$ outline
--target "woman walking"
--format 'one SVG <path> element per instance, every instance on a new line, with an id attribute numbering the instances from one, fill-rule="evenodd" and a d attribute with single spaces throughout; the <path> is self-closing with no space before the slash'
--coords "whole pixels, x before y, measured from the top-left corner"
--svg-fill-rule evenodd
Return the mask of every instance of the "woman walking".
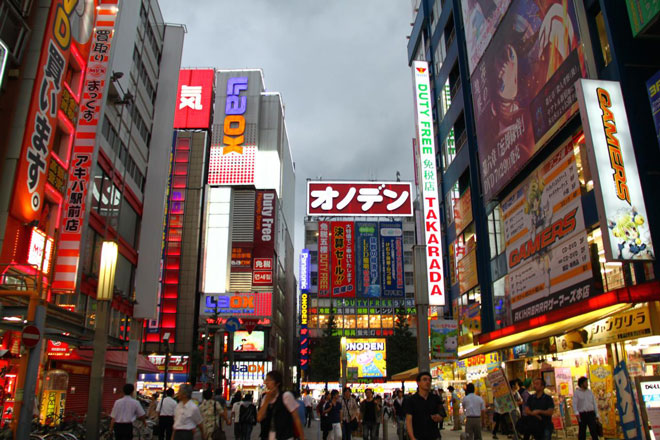
<path id="1" fill-rule="evenodd" d="M 199 410 L 202 416 L 205 435 L 204 440 L 212 440 L 214 431 L 218 430 L 222 431 L 222 425 L 221 416 L 225 421 L 228 426 L 232 424 L 225 409 L 222 404 L 214 400 L 212 391 L 209 389 L 203 391 L 203 401 L 199 406 Z"/>
<path id="2" fill-rule="evenodd" d="M 265 384 L 267 391 L 261 406 L 257 414 L 257 421 L 267 421 L 268 430 L 270 437 L 279 440 L 291 439 L 295 437 L 300 440 L 304 440 L 304 432 L 302 428 L 302 423 L 298 415 L 298 404 L 291 392 L 284 392 L 282 388 L 283 377 L 281 372 L 273 370 L 266 375 Z"/>

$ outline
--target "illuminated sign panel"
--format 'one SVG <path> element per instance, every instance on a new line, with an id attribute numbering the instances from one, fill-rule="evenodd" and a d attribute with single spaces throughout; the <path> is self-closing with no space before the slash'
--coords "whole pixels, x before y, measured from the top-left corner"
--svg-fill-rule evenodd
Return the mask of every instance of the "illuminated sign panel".
<path id="1" fill-rule="evenodd" d="M 591 171 L 594 176 L 594 185 L 606 259 L 611 260 L 654 260 L 654 250 L 633 146 L 621 89 L 618 82 L 582 79 L 576 85 L 582 122 L 584 128 Z"/>
<path id="2" fill-rule="evenodd" d="M 180 69 L 177 98 L 177 103 L 175 108 L 174 129 L 207 129 L 210 125 L 210 120 L 212 105 L 213 90 L 215 71 L 212 69 Z"/>
<path id="3" fill-rule="evenodd" d="M 205 316 L 211 316 L 216 314 L 220 316 L 252 317 L 265 316 L 271 316 L 272 308 L 272 293 L 264 292 L 259 292 L 255 293 L 207 294 L 203 296 L 200 307 L 200 315 Z"/>
<path id="4" fill-rule="evenodd" d="M 349 370 L 357 371 L 357 378 L 373 378 L 384 377 L 387 375 L 386 366 L 386 339 L 382 338 L 367 338 L 365 339 L 347 339 L 346 346 L 347 366 Z"/>
<path id="5" fill-rule="evenodd" d="M 330 222 L 322 221 L 317 224 L 319 229 L 318 236 L 318 297 L 330 297 Z"/>
<path id="6" fill-rule="evenodd" d="M 413 216 L 412 197 L 412 184 L 405 182 L 345 182 L 323 181 L 314 182 L 307 181 L 307 215 L 330 216 Z"/>
<path id="7" fill-rule="evenodd" d="M 429 298 L 429 305 L 445 305 L 445 293 L 439 205 L 437 172 L 431 98 L 431 92 L 429 82 L 428 63 L 421 61 L 414 61 L 413 66 L 415 105 L 415 112 L 418 140 L 417 144 L 420 152 L 420 170 L 424 220 L 424 234 L 426 249 L 427 274 Z"/>
<path id="8" fill-rule="evenodd" d="M 265 348 L 265 333 L 262 331 L 253 331 L 251 334 L 246 331 L 236 331 L 234 334 L 233 348 L 235 352 L 262 352 Z"/>
<path id="9" fill-rule="evenodd" d="M 301 291 L 305 292 L 309 291 L 310 285 L 311 271 L 310 254 L 308 249 L 303 249 L 300 255 L 299 268 L 299 287 Z"/>
<path id="10" fill-rule="evenodd" d="M 32 230 L 28 252 L 28 256 L 27 260 L 28 264 L 33 265 L 40 268 L 43 262 L 42 272 L 45 274 L 49 273 L 54 240 L 46 235 L 45 233 L 35 227 Z M 45 250 L 45 256 L 44 253 L 44 248 Z"/>
<path id="11" fill-rule="evenodd" d="M 355 297 L 355 282 L 354 233 L 354 222 L 341 222 L 333 221 L 331 224 L 331 244 L 330 248 L 331 252 L 331 296 L 336 298 L 343 297 Z"/>
<path id="12" fill-rule="evenodd" d="M 231 188 L 222 188 L 212 187 L 208 189 L 208 199 L 206 212 L 204 257 L 202 279 L 202 292 L 224 293 L 227 288 L 227 281 L 231 264 L 229 227 L 230 223 L 231 201 Z"/>
<path id="13" fill-rule="evenodd" d="M 309 361 L 309 332 L 307 323 L 308 319 L 308 293 L 304 292 L 301 295 L 300 341 L 300 368 L 304 371 L 308 369 Z"/>

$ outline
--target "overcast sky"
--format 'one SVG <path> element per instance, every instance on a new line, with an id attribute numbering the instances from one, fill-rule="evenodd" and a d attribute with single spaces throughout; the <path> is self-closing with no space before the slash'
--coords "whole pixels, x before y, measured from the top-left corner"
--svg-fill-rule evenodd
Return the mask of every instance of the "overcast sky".
<path id="1" fill-rule="evenodd" d="M 398 170 L 403 180 L 413 180 L 412 138 L 414 131 L 411 73 L 407 63 L 407 38 L 411 29 L 411 3 L 404 0 L 159 0 L 165 21 L 187 25 L 182 67 L 262 68 L 267 90 L 280 92 L 286 108 L 285 118 L 296 171 L 296 214 L 295 249 L 299 252 L 303 243 L 303 217 L 305 213 L 305 182 L 307 178 L 373 180 L 394 180 Z"/>

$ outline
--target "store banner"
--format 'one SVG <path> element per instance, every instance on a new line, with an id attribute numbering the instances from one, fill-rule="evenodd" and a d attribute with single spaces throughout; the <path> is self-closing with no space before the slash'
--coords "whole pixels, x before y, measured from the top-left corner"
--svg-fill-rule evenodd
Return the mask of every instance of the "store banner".
<path id="1" fill-rule="evenodd" d="M 489 1 L 477 0 L 462 0 L 463 21 L 464 25 L 470 74 L 474 70 L 491 40 L 500 22 L 512 0 L 493 0 Z"/>
<path id="2" fill-rule="evenodd" d="M 355 272 L 354 237 L 354 222 L 344 222 L 334 221 L 330 223 L 331 235 L 330 241 L 331 249 L 331 296 L 335 298 L 351 298 L 355 297 Z"/>
<path id="3" fill-rule="evenodd" d="M 573 0 L 549 0 L 542 2 L 534 0 L 513 0 L 476 68 L 472 74 L 471 80 L 484 200 L 491 200 L 524 166 L 532 157 L 578 110 L 574 85 L 575 81 L 584 76 L 586 72 L 581 46 L 578 23 Z"/>
<path id="4" fill-rule="evenodd" d="M 473 220 L 473 216 L 471 202 L 471 191 L 469 187 L 468 187 L 459 198 L 457 202 L 454 207 L 454 211 L 455 229 L 457 235 L 461 233 Z"/>
<path id="5" fill-rule="evenodd" d="M 462 294 L 475 287 L 478 283 L 476 249 L 472 249 L 462 258 L 458 262 L 457 267 L 458 273 L 459 291 Z"/>
<path id="6" fill-rule="evenodd" d="M 325 221 L 320 221 L 318 224 L 318 297 L 329 297 L 331 288 L 330 277 L 330 223 Z"/>
<path id="7" fill-rule="evenodd" d="M 457 353 L 458 345 L 458 323 L 456 320 L 434 319 L 430 319 L 430 333 L 431 357 L 433 362 L 442 361 L 455 361 L 458 357 Z"/>
<path id="8" fill-rule="evenodd" d="M 274 256 L 276 225 L 277 201 L 277 193 L 273 190 L 257 190 L 255 194 L 254 246 L 252 251 L 253 257 L 253 262 L 252 267 L 253 275 L 252 284 L 260 286 L 273 286 L 273 281 L 275 270 L 275 261 Z"/>
<path id="9" fill-rule="evenodd" d="M 660 147 L 660 71 L 657 71 L 646 83 L 647 91 L 649 98 L 656 132 L 658 144 Z M 660 5 L 660 1 L 658 1 L 659 6 Z"/>
<path id="10" fill-rule="evenodd" d="M 377 298 L 381 297 L 379 240 L 378 234 L 379 228 L 377 222 L 355 222 L 356 272 L 357 296 L 367 298 Z"/>
<path id="11" fill-rule="evenodd" d="M 631 27 L 634 38 L 649 24 L 654 21 L 660 11 L 660 1 L 656 0 L 626 0 Z"/>
<path id="12" fill-rule="evenodd" d="M 604 438 L 617 438 L 617 413 L 615 405 L 616 399 L 616 393 L 614 387 L 613 370 L 611 366 L 606 364 L 602 365 L 596 364 L 589 364 L 589 382 L 597 403 L 599 414 L 599 419 L 603 427 Z"/>
<path id="13" fill-rule="evenodd" d="M 215 75 L 215 69 L 181 69 L 179 75 L 177 101 L 175 108 L 174 125 L 174 129 L 208 129 L 210 125 L 211 112 Z"/>
<path id="14" fill-rule="evenodd" d="M 405 294 L 405 288 L 403 262 L 403 230 L 401 222 L 379 222 L 379 229 L 381 260 L 381 277 L 382 293 L 384 297 L 403 297 Z"/>
<path id="15" fill-rule="evenodd" d="M 633 384 L 628 373 L 625 361 L 621 361 L 614 369 L 614 382 L 616 386 L 616 393 L 617 397 L 616 406 L 618 413 L 622 432 L 625 440 L 643 440 L 644 436 L 638 409 L 633 390 Z"/>
<path id="16" fill-rule="evenodd" d="M 575 85 L 580 105 L 580 113 L 584 129 L 590 168 L 593 177 L 595 193 L 606 259 L 622 261 L 639 260 L 654 260 L 654 252 L 636 159 L 620 84 L 613 81 L 587 80 L 582 79 Z"/>
<path id="17" fill-rule="evenodd" d="M 511 413 L 516 410 L 517 406 L 515 403 L 508 381 L 501 367 L 488 372 L 487 378 L 493 397 L 493 401 L 496 411 L 501 414 Z"/>
<path id="18" fill-rule="evenodd" d="M 508 272 L 505 285 L 506 295 L 510 303 L 514 322 L 547 313 L 596 295 L 591 287 L 592 279 L 592 268 L 581 200 L 581 190 L 572 143 L 568 142 L 538 167 L 510 194 L 502 200 L 503 230 L 506 246 Z"/>

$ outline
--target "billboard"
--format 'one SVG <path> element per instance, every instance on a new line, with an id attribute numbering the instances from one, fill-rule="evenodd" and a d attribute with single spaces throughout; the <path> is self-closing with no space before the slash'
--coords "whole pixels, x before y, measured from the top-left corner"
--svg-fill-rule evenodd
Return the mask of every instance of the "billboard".
<path id="1" fill-rule="evenodd" d="M 473 220 L 473 216 L 471 202 L 471 191 L 469 186 L 457 200 L 453 209 L 454 213 L 455 226 L 456 234 L 460 234 Z"/>
<path id="2" fill-rule="evenodd" d="M 358 297 L 377 298 L 381 296 L 381 291 L 379 241 L 379 233 L 378 223 L 374 222 L 355 222 L 356 271 L 356 292 Z"/>
<path id="3" fill-rule="evenodd" d="M 458 323 L 456 320 L 430 319 L 430 332 L 431 358 L 435 361 L 452 361 L 457 359 L 458 341 Z"/>
<path id="4" fill-rule="evenodd" d="M 590 168 L 594 179 L 594 188 L 606 258 L 610 260 L 628 261 L 633 260 L 654 260 L 654 250 L 633 146 L 621 89 L 618 82 L 591 80 L 581 80 L 576 86 L 587 147 Z"/>
<path id="5" fill-rule="evenodd" d="M 512 0 L 462 0 L 462 9 L 470 74 L 474 70 L 491 40 L 500 22 Z"/>
<path id="6" fill-rule="evenodd" d="M 329 297 L 331 288 L 330 275 L 330 222 L 322 221 L 317 224 L 319 229 L 318 236 L 318 297 Z"/>
<path id="7" fill-rule="evenodd" d="M 179 75 L 178 89 L 174 120 L 174 129 L 208 129 L 210 125 L 214 80 L 215 73 L 214 69 L 181 69 Z"/>
<path id="8" fill-rule="evenodd" d="M 627 7 L 631 26 L 633 34 L 635 37 L 648 25 L 653 22 L 660 12 L 660 0 L 626 0 Z"/>
<path id="9" fill-rule="evenodd" d="M 255 210 L 253 260 L 253 285 L 268 286 L 273 286 L 273 281 L 274 265 L 275 227 L 277 207 L 277 196 L 274 190 L 258 190 L 255 194 Z"/>
<path id="10" fill-rule="evenodd" d="M 357 371 L 357 378 L 373 378 L 386 377 L 386 339 L 382 338 L 366 338 L 364 339 L 347 339 L 346 346 L 347 368 L 350 370 Z"/>
<path id="11" fill-rule="evenodd" d="M 222 317 L 226 316 L 245 317 L 249 318 L 256 317 L 270 317 L 272 314 L 272 293 L 268 292 L 258 292 L 254 293 L 238 293 L 216 294 L 204 294 L 200 302 L 200 316 L 212 316 L 217 315 Z"/>
<path id="12" fill-rule="evenodd" d="M 429 78 L 428 63 L 423 61 L 414 61 L 413 66 L 414 92 L 415 104 L 415 119 L 417 127 L 417 141 L 420 157 L 421 194 L 423 202 L 424 226 L 424 243 L 426 247 L 426 256 L 429 304 L 436 306 L 445 304 L 445 292 L 443 262 L 443 254 L 441 242 L 441 229 L 439 208 L 438 183 L 436 160 L 430 83 Z"/>
<path id="13" fill-rule="evenodd" d="M 354 226 L 353 222 L 337 221 L 330 222 L 331 228 L 330 246 L 331 252 L 330 264 L 331 270 L 331 296 L 339 298 L 346 297 L 355 297 L 355 279 L 354 232 Z"/>
<path id="14" fill-rule="evenodd" d="M 658 144 L 660 147 L 660 71 L 657 71 L 646 83 L 647 91 L 649 98 L 651 106 L 654 123 L 657 137 Z"/>
<path id="15" fill-rule="evenodd" d="M 524 182 L 502 201 L 503 230 L 507 257 L 506 296 L 512 310 L 513 322 L 540 315 L 571 304 L 595 295 L 591 288 L 592 269 L 581 201 L 581 190 L 572 142 L 568 142 L 531 173 Z"/>
<path id="16" fill-rule="evenodd" d="M 408 182 L 359 182 L 307 181 L 307 215 L 333 216 L 413 216 L 412 195 L 412 184 Z"/>
<path id="17" fill-rule="evenodd" d="M 379 229 L 380 252 L 381 262 L 381 281 L 382 295 L 385 297 L 400 297 L 405 295 L 405 289 L 403 263 L 403 231 L 401 222 L 379 222 Z"/>
<path id="18" fill-rule="evenodd" d="M 573 0 L 513 0 L 471 78 L 472 90 L 484 200 L 491 200 L 524 166 L 531 158 L 578 109 L 573 83 L 586 74 L 580 42 L 578 25 Z"/>
<path id="19" fill-rule="evenodd" d="M 265 333 L 262 331 L 252 331 L 250 334 L 246 331 L 241 330 L 234 332 L 233 349 L 236 352 L 242 353 L 247 352 L 263 352 L 265 348 Z"/>
<path id="20" fill-rule="evenodd" d="M 303 292 L 308 292 L 310 287 L 311 275 L 311 268 L 310 253 L 308 249 L 303 249 L 300 254 L 299 267 L 299 289 Z"/>

